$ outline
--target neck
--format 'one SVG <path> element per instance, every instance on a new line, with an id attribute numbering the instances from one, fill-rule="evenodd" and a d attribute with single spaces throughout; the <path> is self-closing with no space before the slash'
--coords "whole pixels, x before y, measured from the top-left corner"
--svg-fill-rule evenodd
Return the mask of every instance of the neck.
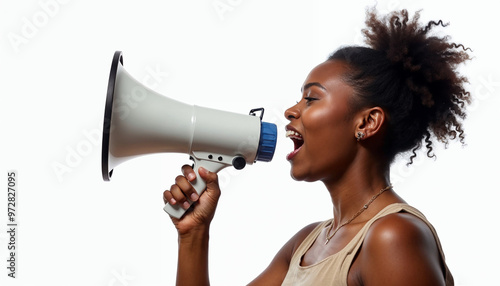
<path id="1" fill-rule="evenodd" d="M 339 225 L 346 221 L 359 211 L 371 198 L 385 188 L 390 185 L 389 173 L 389 165 L 381 166 L 381 164 L 369 164 L 362 164 L 364 165 L 355 164 L 344 173 L 342 177 L 328 181 L 323 181 L 329 192 L 333 203 L 333 210 L 334 224 Z M 384 200 L 378 197 L 374 204 Z M 389 190 L 392 196 L 396 196 L 393 192 Z M 369 207 L 373 209 L 376 207 Z"/>

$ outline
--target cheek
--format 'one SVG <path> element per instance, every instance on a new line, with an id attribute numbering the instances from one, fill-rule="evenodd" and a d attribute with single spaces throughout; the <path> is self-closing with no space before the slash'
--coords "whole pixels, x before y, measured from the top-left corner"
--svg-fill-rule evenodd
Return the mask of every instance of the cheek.
<path id="1" fill-rule="evenodd" d="M 348 127 L 348 123 L 345 119 L 344 113 L 339 108 L 320 108 L 313 110 L 309 110 L 307 116 L 303 116 L 303 123 L 305 131 L 306 139 L 312 141 L 319 143 L 322 142 L 327 143 L 331 143 L 340 136 L 344 136 Z"/>
<path id="2" fill-rule="evenodd" d="M 321 177 L 338 171 L 337 168 L 341 168 L 347 164 L 352 158 L 352 151 L 354 139 L 350 136 L 353 134 L 350 121 L 346 120 L 345 114 L 340 110 L 334 110 L 330 109 L 329 111 L 319 110 L 309 117 L 310 121 L 304 121 L 304 126 L 307 131 L 306 136 L 306 143 L 307 156 L 315 166 L 309 166 L 310 171 Z"/>

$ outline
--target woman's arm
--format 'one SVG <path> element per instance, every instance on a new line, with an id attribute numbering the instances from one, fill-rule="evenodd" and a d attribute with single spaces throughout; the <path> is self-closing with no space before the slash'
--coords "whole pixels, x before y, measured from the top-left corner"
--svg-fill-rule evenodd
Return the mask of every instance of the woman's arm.
<path id="1" fill-rule="evenodd" d="M 209 279 L 208 260 L 209 238 L 209 228 L 192 231 L 189 235 L 179 236 L 178 259 L 176 285 L 178 286 L 185 285 L 195 285 L 197 286 L 210 285 Z"/>
<path id="2" fill-rule="evenodd" d="M 220 195 L 220 191 L 216 174 L 200 167 L 198 171 L 201 178 L 207 182 L 207 188 L 203 195 L 198 197 L 194 189 L 189 182 L 194 180 L 196 176 L 192 168 L 186 165 L 182 167 L 183 176 L 178 176 L 170 189 L 164 192 L 164 199 L 165 203 L 184 205 L 187 196 L 194 202 L 194 208 L 186 213 L 181 219 L 171 218 L 178 232 L 178 261 L 176 285 L 188 286 L 189 285 L 197 286 L 210 285 L 209 279 L 208 264 L 209 234 L 210 224 L 214 215 Z"/>
<path id="3" fill-rule="evenodd" d="M 220 195 L 220 190 L 218 184 L 217 175 L 202 168 L 199 169 L 200 177 L 207 182 L 207 190 L 198 198 L 190 196 L 196 193 L 189 182 L 196 178 L 195 174 L 191 167 L 184 165 L 182 169 L 183 175 L 176 178 L 175 183 L 170 190 L 164 191 L 164 201 L 173 204 L 178 204 L 182 206 L 188 196 L 195 202 L 193 209 L 187 212 L 181 219 L 171 218 L 178 232 L 178 261 L 176 286 L 186 286 L 190 285 L 197 286 L 210 285 L 209 278 L 209 264 L 208 260 L 209 242 L 209 234 L 210 224 L 214 215 Z M 314 223 L 305 227 L 292 237 L 279 251 L 266 269 L 253 281 L 249 285 L 255 286 L 262 285 L 268 286 L 277 285 L 281 285 L 286 275 L 292 256 L 296 249 L 306 237 L 319 223 Z"/>

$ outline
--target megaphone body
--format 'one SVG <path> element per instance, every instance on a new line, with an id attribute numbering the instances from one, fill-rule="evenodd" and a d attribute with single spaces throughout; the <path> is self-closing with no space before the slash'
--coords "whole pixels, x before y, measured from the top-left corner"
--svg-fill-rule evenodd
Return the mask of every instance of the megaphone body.
<path id="1" fill-rule="evenodd" d="M 277 129 L 275 124 L 262 122 L 263 108 L 251 110 L 249 115 L 241 114 L 186 104 L 162 95 L 146 87 L 132 77 L 123 67 L 122 53 L 118 51 L 114 54 L 109 80 L 104 119 L 102 154 L 102 173 L 104 181 L 109 181 L 116 166 L 138 156 L 156 153 L 186 153 L 194 162 L 194 170 L 198 178 L 191 183 L 200 196 L 205 189 L 207 184 L 199 177 L 198 170 L 201 166 L 215 173 L 226 167 L 233 166 L 238 170 L 257 161 L 271 162 L 275 150 Z M 186 212 L 181 206 L 167 204 L 163 209 L 173 217 L 180 218 Z M 261 112 L 260 117 L 256 116 L 257 111 Z"/>

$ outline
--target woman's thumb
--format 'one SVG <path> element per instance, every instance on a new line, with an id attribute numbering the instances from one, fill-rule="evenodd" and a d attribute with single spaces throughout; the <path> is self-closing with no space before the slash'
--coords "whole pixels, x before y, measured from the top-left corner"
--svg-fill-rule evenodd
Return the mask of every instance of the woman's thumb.
<path id="1" fill-rule="evenodd" d="M 198 170 L 198 172 L 201 178 L 202 179 L 206 182 L 207 188 L 207 190 L 219 190 L 218 177 L 216 173 L 208 171 L 208 170 L 202 167 L 201 166 Z"/>

